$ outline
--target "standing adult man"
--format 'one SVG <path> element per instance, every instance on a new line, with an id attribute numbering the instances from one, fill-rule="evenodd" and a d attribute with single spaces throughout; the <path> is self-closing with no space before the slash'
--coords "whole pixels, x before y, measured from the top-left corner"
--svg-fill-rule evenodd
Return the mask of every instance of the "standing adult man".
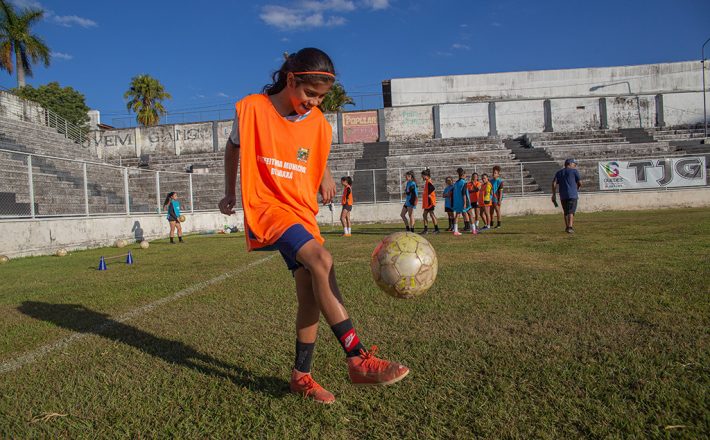
<path id="1" fill-rule="evenodd" d="M 552 182 L 552 202 L 557 206 L 556 195 L 557 189 L 559 186 L 560 199 L 562 204 L 566 228 L 565 231 L 570 234 L 575 232 L 574 227 L 574 215 L 576 211 L 578 198 L 578 191 L 581 186 L 580 177 L 575 159 L 571 158 L 565 160 L 564 168 L 558 171 L 555 175 Z"/>

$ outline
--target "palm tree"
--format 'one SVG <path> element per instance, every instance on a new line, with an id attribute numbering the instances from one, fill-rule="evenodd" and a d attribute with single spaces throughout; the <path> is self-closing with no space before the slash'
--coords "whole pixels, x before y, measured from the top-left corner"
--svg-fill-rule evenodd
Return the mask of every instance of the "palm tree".
<path id="1" fill-rule="evenodd" d="M 25 8 L 18 14 L 13 6 L 6 0 L 0 0 L 0 68 L 12 74 L 15 67 L 17 72 L 17 88 L 25 87 L 25 75 L 32 77 L 32 64 L 42 61 L 45 67 L 49 66 L 51 57 L 50 50 L 40 37 L 31 33 L 31 26 L 44 18 L 44 10 L 35 8 Z M 15 65 L 13 65 L 13 52 L 15 57 Z"/>
<path id="2" fill-rule="evenodd" d="M 156 79 L 146 74 L 142 74 L 132 78 L 129 90 L 125 92 L 124 99 L 130 100 L 127 103 L 127 109 L 136 113 L 136 121 L 143 126 L 153 126 L 158 124 L 161 116 L 167 113 L 161 101 L 172 98 L 170 94 L 166 92 L 162 84 Z"/>
<path id="3" fill-rule="evenodd" d="M 355 104 L 352 98 L 348 96 L 342 84 L 336 82 L 324 98 L 319 107 L 323 112 L 336 112 L 343 111 L 345 105 L 353 105 Z"/>

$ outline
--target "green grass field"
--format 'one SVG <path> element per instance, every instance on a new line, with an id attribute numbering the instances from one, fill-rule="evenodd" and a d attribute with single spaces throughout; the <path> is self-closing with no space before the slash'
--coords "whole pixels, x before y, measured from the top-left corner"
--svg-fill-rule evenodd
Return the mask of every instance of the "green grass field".
<path id="1" fill-rule="evenodd" d="M 243 235 L 188 236 L 184 246 L 155 241 L 147 251 L 133 244 L 134 267 L 115 260 L 104 273 L 96 270 L 100 256 L 117 255 L 121 250 L 108 248 L 74 252 L 66 257 L 39 257 L 14 260 L 0 267 L 0 438 L 425 438 L 707 438 L 710 434 L 710 290 L 710 210 L 692 209 L 645 212 L 581 214 L 574 237 L 563 233 L 562 216 L 504 218 L 504 228 L 477 236 L 428 235 L 439 255 L 439 276 L 432 290 L 417 300 L 395 300 L 377 290 L 369 275 L 369 255 L 379 240 L 400 225 L 359 226 L 350 240 L 324 229 L 348 309 L 364 343 L 378 345 L 383 356 L 407 364 L 413 372 L 402 382 L 386 388 L 359 388 L 349 385 L 342 351 L 323 320 L 314 361 L 314 377 L 337 396 L 332 406 L 318 405 L 288 393 L 287 382 L 293 362 L 295 303 L 293 281 L 278 254 L 245 252 Z"/>

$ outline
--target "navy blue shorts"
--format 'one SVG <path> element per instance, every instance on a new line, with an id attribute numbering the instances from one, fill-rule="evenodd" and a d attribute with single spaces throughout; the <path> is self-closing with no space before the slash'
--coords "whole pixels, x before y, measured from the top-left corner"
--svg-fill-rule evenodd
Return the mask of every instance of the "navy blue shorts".
<path id="1" fill-rule="evenodd" d="M 286 230 L 274 244 L 263 248 L 257 249 L 257 251 L 269 251 L 278 250 L 281 254 L 288 268 L 292 272 L 304 266 L 296 260 L 296 255 L 303 245 L 314 238 L 312 234 L 306 230 L 304 226 L 300 224 L 294 224 Z"/>
<path id="2" fill-rule="evenodd" d="M 566 200 L 561 200 L 562 205 L 564 214 L 565 216 L 570 215 L 574 215 L 576 212 L 578 199 L 564 199 Z"/>

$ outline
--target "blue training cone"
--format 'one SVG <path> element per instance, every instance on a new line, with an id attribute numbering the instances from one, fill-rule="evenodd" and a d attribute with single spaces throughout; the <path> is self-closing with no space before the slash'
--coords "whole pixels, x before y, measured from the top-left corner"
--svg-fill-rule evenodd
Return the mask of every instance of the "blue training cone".
<path id="1" fill-rule="evenodd" d="M 129 251 L 126 258 L 126 264 L 131 265 L 134 263 L 132 255 L 133 254 Z"/>
<path id="2" fill-rule="evenodd" d="M 105 260 L 103 256 L 101 256 L 98 268 L 99 271 L 103 271 L 107 270 L 107 266 Z"/>

